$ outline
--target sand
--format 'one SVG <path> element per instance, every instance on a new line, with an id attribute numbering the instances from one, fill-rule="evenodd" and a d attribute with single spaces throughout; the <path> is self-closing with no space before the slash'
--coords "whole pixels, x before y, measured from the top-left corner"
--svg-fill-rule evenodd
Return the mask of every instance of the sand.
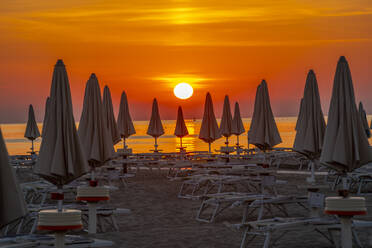
<path id="1" fill-rule="evenodd" d="M 228 209 L 216 219 L 215 223 L 200 223 L 194 219 L 201 202 L 197 200 L 181 199 L 177 198 L 181 183 L 167 180 L 164 172 L 161 176 L 157 173 L 142 172 L 137 177 L 130 179 L 128 186 L 112 193 L 112 205 L 123 208 L 128 208 L 132 210 L 132 214 L 118 217 L 120 232 L 111 232 L 95 235 L 99 238 L 115 241 L 115 247 L 229 247 L 239 247 L 243 233 L 232 228 L 226 223 L 238 223 L 241 217 L 242 209 L 238 208 Z M 276 246 L 281 247 L 332 247 L 328 241 L 315 232 L 308 232 L 300 231 L 284 237 Z M 289 193 L 306 194 L 306 190 L 298 190 L 295 186 L 305 181 L 305 175 L 279 175 L 280 179 L 289 180 L 288 184 L 279 189 L 280 193 Z M 308 213 L 297 206 L 290 206 L 289 210 L 292 216 L 304 216 Z M 361 240 L 365 245 L 368 240 L 369 231 L 363 229 L 360 233 Z M 249 247 L 262 247 L 263 241 L 260 237 Z"/>
<path id="2" fill-rule="evenodd" d="M 239 207 L 225 210 L 222 214 L 217 217 L 214 223 L 202 223 L 195 220 L 201 201 L 186 199 L 179 199 L 177 195 L 181 185 L 181 181 L 169 181 L 166 177 L 166 170 L 159 173 L 156 169 L 152 172 L 143 169 L 136 177 L 129 178 L 127 188 L 118 183 L 119 190 L 111 192 L 111 200 L 108 205 L 120 208 L 127 208 L 133 212 L 129 215 L 121 215 L 116 218 L 120 231 L 100 233 L 90 236 L 115 242 L 114 247 L 125 247 L 129 248 L 140 247 L 240 247 L 242 232 L 231 227 L 230 223 L 237 223 L 241 220 L 243 208 Z M 277 243 L 275 247 L 332 247 L 327 240 L 315 232 L 297 231 L 287 235 Z M 288 181 L 288 183 L 279 187 L 279 194 L 289 194 L 306 195 L 306 189 L 299 190 L 296 186 L 304 183 L 306 176 L 293 174 L 278 174 L 276 178 Z M 287 208 L 291 216 L 306 216 L 309 212 L 296 205 L 291 205 Z M 368 230 L 359 230 L 358 234 L 363 244 L 367 246 L 369 237 L 372 232 Z M 263 238 L 258 238 L 248 247 L 263 247 Z M 367 196 L 368 211 L 372 214 L 372 197 Z M 20 181 L 28 181 L 30 177 L 20 174 Z M 357 218 L 372 220 L 372 215 Z M 328 195 L 336 194 L 328 190 L 324 192 Z M 324 176 L 317 176 L 318 181 L 324 180 Z M 280 216 L 284 217 L 281 213 L 276 213 Z"/>

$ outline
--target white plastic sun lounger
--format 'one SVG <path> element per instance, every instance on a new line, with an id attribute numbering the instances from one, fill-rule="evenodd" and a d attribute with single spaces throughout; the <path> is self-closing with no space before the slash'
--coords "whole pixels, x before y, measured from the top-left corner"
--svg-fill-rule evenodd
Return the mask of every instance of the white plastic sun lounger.
<path id="1" fill-rule="evenodd" d="M 50 247 L 54 245 L 55 239 L 53 235 L 19 235 L 17 236 L 0 238 L 0 248 L 25 248 L 32 247 L 45 248 Z M 71 235 L 65 235 L 65 248 L 78 248 L 101 247 L 109 247 L 115 244 L 111 241 L 96 239 L 86 238 L 81 236 Z"/>
<path id="2" fill-rule="evenodd" d="M 249 244 L 258 236 L 264 236 L 263 248 L 271 247 L 287 234 L 291 232 L 297 232 L 301 230 L 307 229 L 311 231 L 314 231 L 324 238 L 337 248 L 340 247 L 340 242 L 336 239 L 337 235 L 335 234 L 341 232 L 341 226 L 338 219 L 338 218 L 332 216 L 316 218 L 275 218 L 256 221 L 233 225 L 237 229 L 244 228 L 243 235 L 240 248 L 249 247 Z M 353 240 L 356 247 L 362 248 L 363 246 L 357 234 L 357 230 L 360 229 L 372 228 L 372 221 L 353 220 L 352 230 Z"/>
<path id="3" fill-rule="evenodd" d="M 305 205 L 307 201 L 307 196 L 302 197 L 296 196 L 279 196 L 248 193 L 242 193 L 231 192 L 227 193 L 222 193 L 207 195 L 205 201 L 204 199 L 197 213 L 196 220 L 209 223 L 214 221 L 217 216 L 227 209 L 232 209 L 238 206 L 243 206 L 242 220 L 241 223 L 245 223 L 247 219 L 252 219 L 261 220 L 265 215 L 269 214 L 273 216 L 275 211 L 282 213 L 285 216 L 289 216 L 285 205 L 292 204 L 297 204 L 301 206 L 305 209 L 307 209 Z"/>

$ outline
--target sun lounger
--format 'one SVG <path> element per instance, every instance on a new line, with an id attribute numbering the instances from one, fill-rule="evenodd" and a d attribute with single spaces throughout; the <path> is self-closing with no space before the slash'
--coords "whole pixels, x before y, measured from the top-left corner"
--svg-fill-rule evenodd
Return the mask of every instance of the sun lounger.
<path id="1" fill-rule="evenodd" d="M 196 220 L 204 222 L 213 222 L 217 216 L 225 210 L 229 208 L 231 209 L 238 206 L 243 206 L 242 223 L 246 222 L 247 219 L 251 219 L 253 218 L 259 220 L 268 213 L 273 217 L 274 210 L 278 210 L 285 216 L 289 216 L 285 205 L 292 204 L 297 204 L 307 209 L 305 205 L 307 201 L 307 197 L 289 196 L 278 196 L 258 194 L 250 193 L 252 194 L 243 193 L 229 192 L 227 193 L 220 193 L 207 195 L 201 204 L 197 214 Z"/>
<path id="2" fill-rule="evenodd" d="M 341 230 L 341 225 L 337 217 L 331 216 L 319 218 L 276 218 L 247 222 L 246 223 L 233 225 L 236 229 L 244 228 L 241 244 L 240 248 L 248 247 L 251 242 L 258 236 L 263 236 L 264 238 L 263 248 L 271 247 L 287 234 L 291 232 L 297 232 L 306 229 L 317 233 L 328 241 L 335 247 L 340 247 L 340 242 L 336 238 Z M 353 240 L 356 246 L 362 248 L 363 246 L 357 234 L 357 230 L 360 229 L 372 228 L 372 221 L 367 221 L 353 220 L 352 229 Z"/>
<path id="3" fill-rule="evenodd" d="M 232 191 L 237 192 L 239 187 L 243 188 L 245 193 L 249 192 L 254 193 L 260 192 L 269 193 L 273 195 L 277 195 L 277 191 L 276 186 L 279 184 L 284 184 L 287 182 L 280 180 L 276 180 L 274 176 L 269 175 L 265 176 L 261 176 L 260 174 L 254 176 L 250 175 L 246 176 L 226 175 L 223 175 L 211 173 L 212 174 L 208 174 L 194 175 L 190 177 L 186 177 L 184 182 L 182 184 L 178 196 L 179 198 L 194 199 L 198 199 L 202 197 L 207 194 L 216 193 L 220 193 L 228 191 Z"/>
<path id="4" fill-rule="evenodd" d="M 55 239 L 53 235 L 39 235 L 33 234 L 35 235 L 20 235 L 9 237 L 0 238 L 0 248 L 25 248 L 32 247 L 45 248 L 50 247 L 54 245 Z M 65 235 L 65 248 L 77 248 L 100 247 L 109 247 L 115 244 L 111 241 L 102 240 L 98 239 L 86 238 L 81 236 L 71 235 Z"/>

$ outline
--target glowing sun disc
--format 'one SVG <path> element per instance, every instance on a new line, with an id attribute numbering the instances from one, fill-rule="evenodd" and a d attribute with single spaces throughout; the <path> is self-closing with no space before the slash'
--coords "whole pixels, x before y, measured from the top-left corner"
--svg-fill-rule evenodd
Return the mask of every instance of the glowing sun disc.
<path id="1" fill-rule="evenodd" d="M 180 83 L 175 86 L 173 91 L 175 96 L 180 99 L 186 99 L 190 98 L 193 94 L 193 89 L 190 84 L 184 83 Z"/>

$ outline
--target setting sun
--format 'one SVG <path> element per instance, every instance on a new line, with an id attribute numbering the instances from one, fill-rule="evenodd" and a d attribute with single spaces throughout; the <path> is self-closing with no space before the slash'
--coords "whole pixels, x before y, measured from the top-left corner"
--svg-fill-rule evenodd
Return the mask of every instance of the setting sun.
<path id="1" fill-rule="evenodd" d="M 180 83 L 175 86 L 173 92 L 174 90 L 174 95 L 178 98 L 182 99 L 186 99 L 190 98 L 193 94 L 193 89 L 190 84 L 184 83 Z"/>

